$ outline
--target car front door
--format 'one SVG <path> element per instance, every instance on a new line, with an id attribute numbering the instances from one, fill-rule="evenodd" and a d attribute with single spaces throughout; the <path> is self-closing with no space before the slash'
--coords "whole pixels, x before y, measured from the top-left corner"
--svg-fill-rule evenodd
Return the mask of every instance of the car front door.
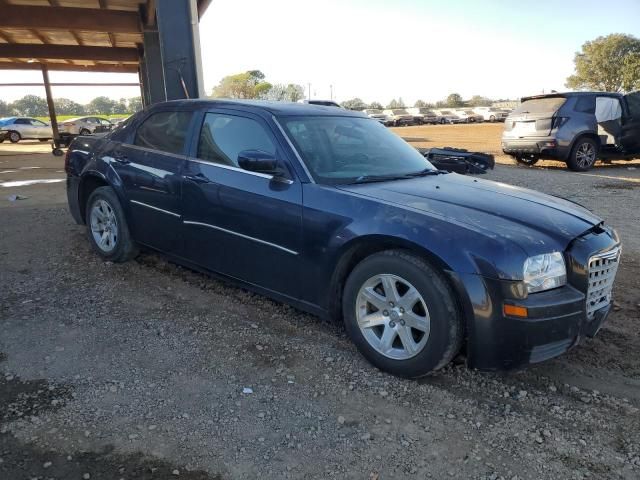
<path id="1" fill-rule="evenodd" d="M 114 142 L 103 154 L 103 160 L 110 162 L 121 180 L 130 216 L 130 226 L 134 240 L 143 244 L 165 252 L 176 253 L 181 243 L 180 233 L 182 228 L 180 200 L 181 174 L 186 158 L 186 139 L 193 113 L 186 111 L 172 110 L 152 113 L 141 121 L 135 131 L 123 142 Z"/>
<path id="2" fill-rule="evenodd" d="M 32 119 L 28 118 L 17 118 L 14 123 L 15 129 L 20 135 L 22 139 L 31 139 L 36 138 L 36 128 L 32 124 Z"/>
<path id="3" fill-rule="evenodd" d="M 50 126 L 44 122 L 36 119 L 32 119 L 31 124 L 34 128 L 34 138 L 45 139 L 52 138 L 52 130 Z"/>
<path id="4" fill-rule="evenodd" d="M 626 108 L 623 114 L 622 129 L 621 143 L 626 152 L 631 153 L 640 153 L 640 92 L 634 92 L 629 94 L 625 95 L 626 104 Z"/>
<path id="5" fill-rule="evenodd" d="M 282 145 L 271 127 L 263 118 L 249 113 L 230 110 L 213 110 L 203 114 L 200 131 L 192 141 L 191 152 L 183 177 L 182 200 L 185 229 L 185 255 L 188 259 L 209 269 L 259 286 L 278 293 L 294 297 L 299 294 L 299 270 L 302 246 L 302 193 L 301 184 L 294 174 Z M 246 150 L 258 150 L 277 157 L 282 176 L 275 176 L 239 169 L 238 154 Z"/>

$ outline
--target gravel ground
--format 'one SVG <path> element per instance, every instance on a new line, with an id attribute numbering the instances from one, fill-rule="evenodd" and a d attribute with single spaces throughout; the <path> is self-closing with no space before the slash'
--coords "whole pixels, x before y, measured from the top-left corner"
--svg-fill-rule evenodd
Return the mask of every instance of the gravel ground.
<path id="1" fill-rule="evenodd" d="M 577 201 L 596 211 L 618 229 L 625 247 L 617 284 L 615 310 L 600 334 L 562 357 L 519 372 L 488 374 L 468 370 L 460 360 L 437 374 L 419 381 L 400 380 L 376 370 L 360 357 L 340 326 L 328 324 L 294 309 L 168 263 L 158 255 L 146 253 L 133 262 L 118 265 L 102 262 L 92 253 L 82 228 L 74 224 L 65 208 L 63 183 L 0 190 L 0 419 L 0 479 L 112 479 L 345 478 L 352 479 L 421 478 L 521 479 L 640 478 L 640 340 L 637 333 L 640 314 L 640 172 L 623 164 L 579 176 L 544 164 L 545 169 L 498 166 L 486 178 L 532 187 Z M 51 169 L 60 168 L 60 159 L 42 155 L 17 159 L 0 157 L 0 171 L 33 162 Z M 11 203 L 5 199 L 10 193 L 22 193 L 30 199 Z"/>

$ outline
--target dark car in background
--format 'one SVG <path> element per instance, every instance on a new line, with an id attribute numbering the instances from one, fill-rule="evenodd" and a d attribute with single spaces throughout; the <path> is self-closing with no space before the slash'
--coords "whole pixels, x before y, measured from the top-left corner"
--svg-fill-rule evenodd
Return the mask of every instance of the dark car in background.
<path id="1" fill-rule="evenodd" d="M 586 171 L 592 168 L 598 158 L 621 159 L 640 155 L 640 91 L 625 95 L 605 92 L 568 92 L 522 98 L 521 104 L 507 117 L 502 138 L 502 148 L 504 152 L 514 157 L 518 162 L 532 166 L 540 159 L 556 159 L 565 162 L 570 169 L 576 171 Z"/>
<path id="2" fill-rule="evenodd" d="M 177 263 L 218 276 L 317 315 L 343 320 L 348 334 L 365 357 L 381 369 L 409 378 L 424 375 L 447 364 L 463 348 L 470 367 L 485 369 L 513 368 L 557 356 L 598 331 L 610 309 L 612 288 L 620 255 L 620 242 L 615 232 L 595 215 L 574 203 L 530 190 L 436 170 L 418 151 L 378 122 L 359 112 L 301 104 L 217 100 L 192 100 L 157 104 L 142 111 L 105 137 L 77 137 L 66 156 L 67 192 L 70 211 L 78 224 L 85 224 L 88 238 L 96 253 L 106 260 L 120 262 L 133 258 L 141 246 L 159 251 Z"/>

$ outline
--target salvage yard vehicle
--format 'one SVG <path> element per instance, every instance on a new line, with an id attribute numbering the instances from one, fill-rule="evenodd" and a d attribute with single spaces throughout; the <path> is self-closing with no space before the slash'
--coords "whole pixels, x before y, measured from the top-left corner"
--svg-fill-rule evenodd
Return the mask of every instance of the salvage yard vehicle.
<path id="1" fill-rule="evenodd" d="M 87 237 L 96 253 L 106 261 L 121 262 L 134 258 L 141 246 L 164 253 L 172 261 L 225 279 L 317 315 L 343 320 L 348 334 L 362 354 L 377 367 L 400 376 L 419 377 L 445 366 L 464 348 L 468 367 L 491 370 L 513 368 L 555 357 L 597 333 L 611 309 L 611 294 L 620 256 L 620 242 L 615 231 L 595 215 L 575 203 L 530 190 L 437 170 L 424 156 L 398 136 L 360 112 L 290 103 L 229 100 L 185 100 L 156 104 L 137 114 L 107 136 L 79 137 L 70 145 L 65 163 L 69 209 L 77 223 L 86 225 Z"/>
<path id="2" fill-rule="evenodd" d="M 415 123 L 415 119 L 413 115 L 409 114 L 406 109 L 387 109 L 382 111 L 389 119 L 389 120 L 393 126 L 402 126 L 411 125 Z"/>
<path id="3" fill-rule="evenodd" d="M 376 120 L 384 125 L 389 125 L 391 122 L 390 118 L 384 114 L 382 110 L 378 109 L 365 109 L 361 111 L 370 118 Z"/>
<path id="4" fill-rule="evenodd" d="M 112 122 L 104 118 L 90 116 L 86 117 L 79 117 L 66 120 L 58 124 L 59 134 L 78 135 L 85 135 L 108 132 L 112 130 L 114 126 Z"/>
<path id="5" fill-rule="evenodd" d="M 408 113 L 413 115 L 416 123 L 423 124 L 437 124 L 440 118 L 433 110 L 427 107 L 413 107 L 407 109 Z"/>
<path id="6" fill-rule="evenodd" d="M 45 142 L 53 138 L 53 133 L 50 125 L 37 119 L 28 117 L 7 117 L 0 119 L 0 143 L 7 139 L 12 143 L 17 143 L 22 140 L 36 139 Z"/>
<path id="7" fill-rule="evenodd" d="M 493 122 L 497 121 L 502 122 L 506 119 L 509 113 L 505 110 L 500 109 L 495 107 L 474 107 L 472 110 L 478 115 L 482 116 L 484 121 Z"/>
<path id="8" fill-rule="evenodd" d="M 520 163 L 533 166 L 539 159 L 556 159 L 565 162 L 570 170 L 582 172 L 591 169 L 598 158 L 609 159 L 631 159 L 640 154 L 640 92 L 635 92 L 624 95 L 616 93 L 596 92 L 569 92 L 527 97 L 523 98 L 521 103 L 506 119 L 502 139 L 502 151 L 512 156 Z"/>
<path id="9" fill-rule="evenodd" d="M 454 112 L 466 123 L 475 123 L 482 122 L 484 119 L 482 115 L 476 114 L 473 110 L 469 109 L 458 109 Z"/>
<path id="10" fill-rule="evenodd" d="M 436 110 L 436 113 L 439 115 L 441 124 L 445 124 L 449 123 L 450 124 L 463 123 L 464 121 L 456 112 L 452 110 L 445 109 L 443 110 Z"/>

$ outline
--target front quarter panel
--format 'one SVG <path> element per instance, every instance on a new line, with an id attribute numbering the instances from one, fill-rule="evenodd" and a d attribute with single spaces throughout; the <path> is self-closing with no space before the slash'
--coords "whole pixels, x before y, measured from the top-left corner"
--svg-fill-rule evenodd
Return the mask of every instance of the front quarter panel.
<path id="1" fill-rule="evenodd" d="M 491 277 L 516 278 L 522 274 L 522 267 L 526 254 L 518 246 L 499 237 L 491 237 L 481 231 L 449 221 L 445 218 L 403 208 L 328 186 L 304 184 L 304 220 L 305 267 L 307 284 L 304 290 L 308 296 L 305 300 L 326 307 L 328 302 L 327 297 L 333 273 L 342 255 L 358 242 L 375 242 L 413 250 L 427 257 L 442 269 L 460 273 L 477 274 Z"/>

